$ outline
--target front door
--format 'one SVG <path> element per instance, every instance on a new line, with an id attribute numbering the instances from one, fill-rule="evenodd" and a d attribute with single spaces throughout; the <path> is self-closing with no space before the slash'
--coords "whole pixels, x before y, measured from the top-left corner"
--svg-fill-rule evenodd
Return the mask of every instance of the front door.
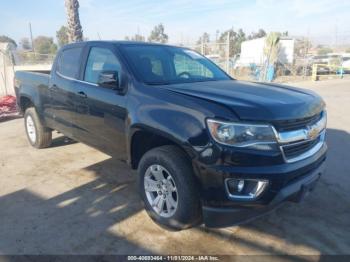
<path id="1" fill-rule="evenodd" d="M 95 46 L 91 46 L 89 50 L 84 73 L 81 80 L 77 85 L 78 90 L 76 94 L 75 103 L 76 110 L 74 120 L 77 126 L 74 130 L 75 134 L 80 140 L 109 154 L 121 159 L 126 159 L 126 147 L 125 124 L 127 115 L 126 104 L 127 95 L 123 95 L 112 89 L 99 86 L 98 83 L 99 76 L 102 71 L 110 70 L 118 72 L 121 76 L 122 69 L 119 61 L 113 51 L 113 47 L 109 48 Z"/>

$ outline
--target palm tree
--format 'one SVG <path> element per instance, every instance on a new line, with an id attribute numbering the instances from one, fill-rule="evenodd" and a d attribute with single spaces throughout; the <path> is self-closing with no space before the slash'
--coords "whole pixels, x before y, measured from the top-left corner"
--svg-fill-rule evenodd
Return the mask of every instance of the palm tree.
<path id="1" fill-rule="evenodd" d="M 264 53 L 267 59 L 267 63 L 269 64 L 273 64 L 277 62 L 278 60 L 280 49 L 280 42 L 279 44 L 281 34 L 280 33 L 272 32 L 266 37 L 265 44 Z"/>
<path id="2" fill-rule="evenodd" d="M 280 39 L 281 33 L 272 32 L 266 37 L 265 41 L 264 54 L 266 58 L 265 62 L 260 79 L 260 80 L 265 81 L 267 77 L 268 70 L 272 67 L 274 71 L 275 70 L 275 66 L 278 61 L 279 57 L 280 49 Z"/>
<path id="3" fill-rule="evenodd" d="M 68 30 L 68 36 L 69 42 L 78 42 L 83 41 L 83 36 L 82 27 L 80 23 L 79 14 L 79 4 L 78 0 L 65 0 L 65 5 L 67 14 Z"/>

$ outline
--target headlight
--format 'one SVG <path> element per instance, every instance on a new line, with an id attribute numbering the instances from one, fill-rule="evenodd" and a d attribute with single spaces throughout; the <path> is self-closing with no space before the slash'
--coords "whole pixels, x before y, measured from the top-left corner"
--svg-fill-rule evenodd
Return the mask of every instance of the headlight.
<path id="1" fill-rule="evenodd" d="M 272 150 L 276 149 L 276 137 L 271 125 L 267 125 L 247 124 L 224 122 L 211 119 L 207 119 L 207 124 L 211 135 L 216 142 L 227 145 L 238 147 L 246 147 L 254 149 L 263 150 Z"/>

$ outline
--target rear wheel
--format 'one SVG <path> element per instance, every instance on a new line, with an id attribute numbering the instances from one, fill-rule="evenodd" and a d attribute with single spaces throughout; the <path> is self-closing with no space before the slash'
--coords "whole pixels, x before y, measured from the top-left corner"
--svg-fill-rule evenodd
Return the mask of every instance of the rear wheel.
<path id="1" fill-rule="evenodd" d="M 36 148 L 45 148 L 50 146 L 52 141 L 52 133 L 51 129 L 44 127 L 41 123 L 35 108 L 31 107 L 27 108 L 24 115 L 25 127 L 28 140 L 31 145 Z"/>
<path id="2" fill-rule="evenodd" d="M 201 223 L 201 207 L 199 199 L 198 187 L 196 183 L 191 164 L 181 150 L 175 146 L 163 146 L 151 150 L 144 155 L 140 162 L 138 171 L 139 175 L 139 189 L 147 212 L 154 221 L 158 224 L 169 229 L 176 230 L 185 229 L 197 225 Z"/>

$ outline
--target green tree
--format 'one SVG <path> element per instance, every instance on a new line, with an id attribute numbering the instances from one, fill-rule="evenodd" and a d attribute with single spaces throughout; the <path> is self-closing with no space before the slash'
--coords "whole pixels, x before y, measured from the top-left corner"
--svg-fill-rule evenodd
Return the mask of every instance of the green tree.
<path id="1" fill-rule="evenodd" d="M 197 41 L 197 44 L 208 43 L 210 42 L 210 35 L 206 32 L 205 31 L 202 35 L 202 37 L 201 35 Z"/>
<path id="2" fill-rule="evenodd" d="M 57 49 L 57 45 L 53 42 L 53 37 L 39 36 L 34 39 L 34 41 L 35 51 L 40 54 L 52 54 L 56 53 Z"/>
<path id="3" fill-rule="evenodd" d="M 125 37 L 125 40 L 129 41 L 133 41 L 144 42 L 146 41 L 144 36 L 143 36 L 139 34 L 135 34 L 135 35 L 130 37 L 128 36 Z"/>
<path id="4" fill-rule="evenodd" d="M 16 47 L 17 47 L 17 43 L 11 38 L 7 36 L 3 35 L 1 35 L 0 38 L 0 42 L 5 43 L 11 43 Z"/>
<path id="5" fill-rule="evenodd" d="M 83 34 L 82 27 L 80 22 L 79 13 L 79 4 L 78 0 L 65 0 L 66 14 L 67 12 L 68 36 L 69 42 L 78 42 L 83 41 Z"/>
<path id="6" fill-rule="evenodd" d="M 213 51 L 212 48 L 208 43 L 210 43 L 210 35 L 206 32 L 204 32 L 199 38 L 196 43 L 198 45 L 195 48 L 195 50 L 203 54 L 204 55 L 209 54 Z"/>
<path id="7" fill-rule="evenodd" d="M 271 65 L 272 65 L 278 61 L 279 51 L 280 51 L 280 47 L 279 40 L 280 42 L 281 33 L 275 32 L 271 32 L 266 38 L 265 42 L 264 53 L 267 59 L 268 64 Z"/>
<path id="8" fill-rule="evenodd" d="M 25 37 L 21 39 L 20 42 L 21 45 L 23 49 L 27 50 L 31 50 L 31 45 L 28 38 L 26 37 Z"/>
<path id="9" fill-rule="evenodd" d="M 249 40 L 251 40 L 261 38 L 266 36 L 267 35 L 264 29 L 259 29 L 257 33 L 253 32 L 246 38 Z"/>
<path id="10" fill-rule="evenodd" d="M 278 62 L 280 50 L 280 41 L 279 43 L 282 34 L 278 32 L 272 32 L 267 35 L 267 36 L 265 40 L 264 53 L 266 60 L 265 66 L 263 68 L 262 73 L 260 76 L 260 80 L 267 80 L 267 75 L 269 68 L 269 66 L 274 66 Z"/>
<path id="11" fill-rule="evenodd" d="M 61 26 L 61 28 L 56 32 L 56 36 L 59 47 L 61 47 L 69 43 L 68 36 L 68 28 L 65 26 Z"/>
<path id="12" fill-rule="evenodd" d="M 246 36 L 243 30 L 241 29 L 239 29 L 236 33 L 232 27 L 231 29 L 227 30 L 222 33 L 221 34 L 220 39 L 219 37 L 220 42 L 227 42 L 227 38 L 229 34 L 229 42 L 230 46 L 229 55 L 231 57 L 241 52 L 241 46 L 242 42 L 246 40 Z"/>
<path id="13" fill-rule="evenodd" d="M 236 40 L 234 44 L 234 49 L 236 53 L 236 54 L 241 52 L 241 46 L 242 42 L 246 41 L 246 36 L 243 30 L 241 29 L 239 29 L 237 33 Z"/>
<path id="14" fill-rule="evenodd" d="M 327 47 L 320 46 L 320 47 L 317 52 L 318 55 L 327 55 L 328 53 L 332 53 L 333 51 L 331 48 Z"/>
<path id="15" fill-rule="evenodd" d="M 160 25 L 155 26 L 153 30 L 151 32 L 149 38 L 148 36 L 148 41 L 150 42 L 167 43 L 168 41 L 168 36 L 165 32 L 163 24 L 158 24 Z"/>

